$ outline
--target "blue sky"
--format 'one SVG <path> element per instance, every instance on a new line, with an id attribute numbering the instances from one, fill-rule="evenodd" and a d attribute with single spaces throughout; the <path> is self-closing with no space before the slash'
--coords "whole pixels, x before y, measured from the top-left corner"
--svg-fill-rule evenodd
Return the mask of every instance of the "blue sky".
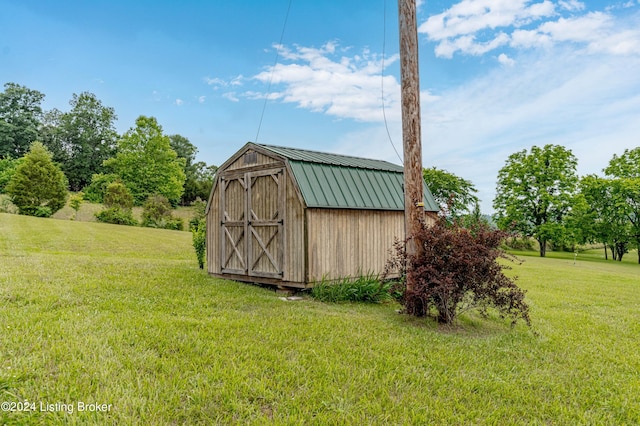
<path id="1" fill-rule="evenodd" d="M 44 109 L 68 110 L 72 94 L 90 90 L 106 105 L 116 108 L 118 132 L 129 130 L 138 115 L 154 115 L 168 134 L 182 134 L 199 148 L 198 159 L 218 166 L 248 141 L 310 149 L 314 149 L 400 162 L 388 138 L 381 107 L 383 97 L 389 132 L 398 151 L 402 153 L 399 82 L 397 4 L 394 0 L 365 0 L 179 1 L 78 1 L 0 0 L 0 84 L 14 82 L 45 93 Z M 579 160 L 579 174 L 600 173 L 613 155 L 640 144 L 640 0 L 604 1 L 551 0 L 491 0 L 421 1 L 418 8 L 424 167 L 441 167 L 475 183 L 485 212 L 491 212 L 497 173 L 511 153 L 536 145 L 561 144 L 572 150 Z"/>

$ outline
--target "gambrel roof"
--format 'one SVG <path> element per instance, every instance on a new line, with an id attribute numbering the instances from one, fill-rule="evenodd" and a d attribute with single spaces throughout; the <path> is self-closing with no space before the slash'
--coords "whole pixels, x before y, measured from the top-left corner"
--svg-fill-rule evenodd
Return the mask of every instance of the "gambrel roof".
<path id="1" fill-rule="evenodd" d="M 337 208 L 391 210 L 404 210 L 403 175 L 403 167 L 386 161 L 292 148 L 260 144 L 248 143 L 243 150 L 252 147 L 275 154 L 287 162 L 307 207 L 316 208 Z M 425 210 L 437 212 L 439 208 L 426 184 L 423 186 Z"/>

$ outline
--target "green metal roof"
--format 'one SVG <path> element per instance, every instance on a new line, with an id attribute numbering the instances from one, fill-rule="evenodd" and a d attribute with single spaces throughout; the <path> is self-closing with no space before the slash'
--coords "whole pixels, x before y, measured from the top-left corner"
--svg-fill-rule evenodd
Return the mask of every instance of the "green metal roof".
<path id="1" fill-rule="evenodd" d="M 313 151 L 259 144 L 255 145 L 286 158 L 307 206 L 321 208 L 340 208 L 394 210 L 404 210 L 403 177 L 403 167 L 384 161 Z M 424 188 L 425 211 L 438 211 L 438 206 L 425 183 Z"/>

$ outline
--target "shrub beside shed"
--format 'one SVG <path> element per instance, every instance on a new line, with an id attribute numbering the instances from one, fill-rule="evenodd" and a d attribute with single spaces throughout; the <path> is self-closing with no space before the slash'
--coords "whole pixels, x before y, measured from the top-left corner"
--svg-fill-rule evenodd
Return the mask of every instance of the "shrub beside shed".
<path id="1" fill-rule="evenodd" d="M 323 279 L 335 279 L 382 272 L 395 239 L 404 239 L 403 167 L 388 162 L 292 148 L 247 143 L 218 169 L 207 208 L 207 267 L 210 274 L 228 279 L 297 288 L 306 288 Z M 435 216 L 438 207 L 425 184 L 425 214 L 428 221 Z"/>

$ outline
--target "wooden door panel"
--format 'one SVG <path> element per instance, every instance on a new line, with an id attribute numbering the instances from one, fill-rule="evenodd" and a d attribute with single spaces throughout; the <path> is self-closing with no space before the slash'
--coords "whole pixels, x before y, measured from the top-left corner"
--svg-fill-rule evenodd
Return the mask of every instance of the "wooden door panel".
<path id="1" fill-rule="evenodd" d="M 222 178 L 220 183 L 221 189 L 221 207 L 222 211 L 221 230 L 221 264 L 223 272 L 245 274 L 247 270 L 247 246 L 246 237 L 247 233 L 246 216 L 246 181 L 244 176 L 227 178 Z"/>
<path id="2" fill-rule="evenodd" d="M 284 194 L 284 169 L 275 169 L 249 173 L 247 177 L 247 207 L 249 216 L 248 221 L 248 275 L 279 278 L 283 277 L 283 229 L 285 205 Z"/>
<path id="3" fill-rule="evenodd" d="M 276 278 L 283 278 L 283 258 L 285 196 L 285 174 L 283 168 L 265 170 L 224 176 L 220 180 L 222 217 L 221 224 L 221 258 L 222 272 L 253 276 Z"/>

